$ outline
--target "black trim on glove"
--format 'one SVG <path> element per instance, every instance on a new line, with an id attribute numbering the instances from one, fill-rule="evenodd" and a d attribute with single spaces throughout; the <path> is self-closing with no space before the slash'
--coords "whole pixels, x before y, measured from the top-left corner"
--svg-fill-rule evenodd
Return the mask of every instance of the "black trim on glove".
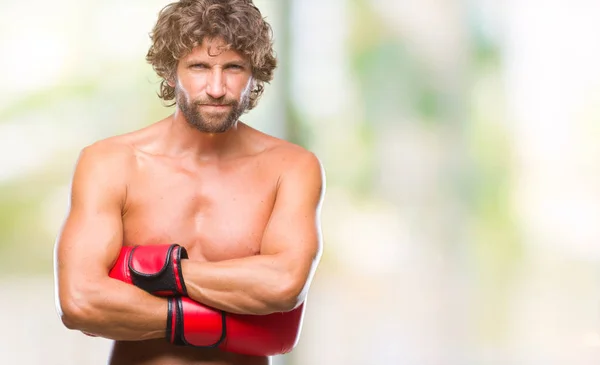
<path id="1" fill-rule="evenodd" d="M 152 294 L 165 296 L 178 295 L 187 296 L 187 289 L 183 278 L 183 274 L 181 268 L 181 260 L 188 258 L 187 250 L 183 247 L 177 244 L 171 244 L 168 248 L 164 258 L 164 262 L 158 271 L 150 272 L 142 272 L 140 266 L 144 266 L 143 260 L 134 259 L 135 255 L 138 250 L 145 251 L 157 250 L 158 248 L 151 246 L 137 246 L 132 249 L 127 260 L 128 269 L 130 270 L 132 283 L 136 286 Z M 148 269 L 154 264 L 150 261 Z M 137 270 L 133 267 L 135 263 Z"/>

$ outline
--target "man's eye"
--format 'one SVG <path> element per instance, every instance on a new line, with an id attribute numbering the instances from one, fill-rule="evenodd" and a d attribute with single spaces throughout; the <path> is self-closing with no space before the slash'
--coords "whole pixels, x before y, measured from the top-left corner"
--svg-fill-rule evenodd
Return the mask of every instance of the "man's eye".
<path id="1" fill-rule="evenodd" d="M 244 68 L 240 65 L 229 65 L 227 68 L 235 70 L 240 70 Z"/>
<path id="2" fill-rule="evenodd" d="M 190 67 L 194 68 L 198 68 L 202 69 L 206 68 L 206 65 L 202 64 L 194 64 L 190 66 Z"/>

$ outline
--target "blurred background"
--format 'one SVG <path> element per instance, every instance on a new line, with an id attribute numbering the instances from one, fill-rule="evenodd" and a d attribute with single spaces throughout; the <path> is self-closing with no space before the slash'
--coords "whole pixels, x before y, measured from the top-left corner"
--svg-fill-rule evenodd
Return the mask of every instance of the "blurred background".
<path id="1" fill-rule="evenodd" d="M 600 2 L 595 0 L 462 0 L 255 0 L 273 27 L 280 66 L 257 108 L 241 119 L 253 126 L 306 147 L 321 157 L 329 183 L 323 209 L 324 256 L 311 290 L 302 337 L 294 353 L 274 359 L 277 365 L 341 364 L 480 365 L 595 364 L 600 362 L 600 55 Z M 64 329 L 54 309 L 52 249 L 67 210 L 70 177 L 80 149 L 96 140 L 141 128 L 172 113 L 156 96 L 159 80 L 144 59 L 158 11 L 170 1 L 156 0 L 28 0 L 0 0 L 0 307 L 0 351 L 2 364 L 105 364 L 111 343 Z"/>

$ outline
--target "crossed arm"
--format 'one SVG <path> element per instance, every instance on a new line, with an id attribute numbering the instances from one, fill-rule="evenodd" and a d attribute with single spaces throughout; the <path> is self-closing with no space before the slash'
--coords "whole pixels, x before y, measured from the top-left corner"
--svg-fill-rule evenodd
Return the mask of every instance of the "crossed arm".
<path id="1" fill-rule="evenodd" d="M 110 278 L 108 274 L 122 247 L 122 214 L 128 178 L 127 174 L 134 158 L 126 146 L 95 145 L 84 149 L 77 164 L 71 187 L 71 203 L 69 213 L 55 247 L 55 275 L 58 312 L 67 328 L 80 330 L 116 340 L 138 340 L 165 337 L 167 300 L 149 294 L 135 287 Z M 183 260 L 182 268 L 189 296 L 200 303 L 233 313 L 248 314 L 263 314 L 290 310 L 303 301 L 321 254 L 321 242 L 319 226 L 319 213 L 323 192 L 323 177 L 320 165 L 313 155 L 307 153 L 281 179 L 273 212 L 263 237 L 260 255 L 244 258 L 211 263 Z"/>
<path id="2" fill-rule="evenodd" d="M 319 226 L 319 211 L 322 195 L 322 173 L 317 160 L 313 157 L 303 161 L 281 181 L 272 213 L 263 236 L 259 255 L 217 262 L 202 262 L 187 260 L 182 261 L 183 275 L 190 298 L 207 305 L 233 313 L 246 314 L 267 314 L 278 311 L 290 311 L 303 301 L 321 254 L 321 234 Z"/>

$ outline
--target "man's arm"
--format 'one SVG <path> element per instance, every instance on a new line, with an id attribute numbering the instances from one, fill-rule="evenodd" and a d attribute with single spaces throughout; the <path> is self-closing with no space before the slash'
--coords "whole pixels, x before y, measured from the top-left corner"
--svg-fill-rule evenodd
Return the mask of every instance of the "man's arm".
<path id="1" fill-rule="evenodd" d="M 77 164 L 71 186 L 71 198 L 69 212 L 55 247 L 55 275 L 57 310 L 66 327 L 117 340 L 138 340 L 165 337 L 167 310 L 167 300 L 153 296 L 139 289 L 108 277 L 108 273 L 119 254 L 122 244 L 122 210 L 126 194 L 126 175 L 132 156 L 126 147 L 111 145 L 101 142 L 83 149 Z"/>
<path id="2" fill-rule="evenodd" d="M 324 174 L 320 163 L 312 153 L 307 153 L 291 163 L 292 167 L 281 177 L 273 210 L 261 243 L 261 250 L 259 255 L 216 262 L 199 262 L 191 260 L 182 260 L 182 270 L 189 297 L 199 302 L 231 313 L 260 315 L 291 310 L 304 301 L 305 296 L 321 256 L 322 248 L 322 241 L 320 229 L 320 209 L 324 193 Z"/>

